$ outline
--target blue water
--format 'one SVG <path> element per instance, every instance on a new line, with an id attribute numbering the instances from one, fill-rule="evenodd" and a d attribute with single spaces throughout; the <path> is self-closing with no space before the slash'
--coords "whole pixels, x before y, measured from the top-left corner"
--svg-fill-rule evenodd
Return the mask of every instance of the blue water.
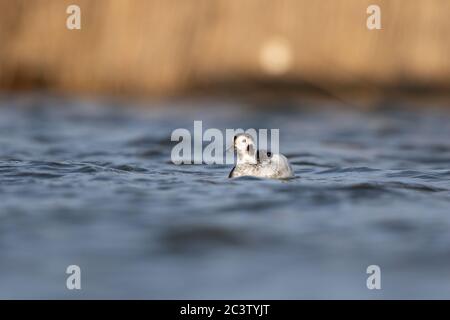
<path id="1" fill-rule="evenodd" d="M 3 96 L 0 100 L 0 298 L 272 298 L 450 298 L 450 111 L 437 108 L 380 107 L 372 111 L 355 111 L 324 103 L 321 108 L 280 104 L 277 108 L 268 109 L 256 104 L 212 100 L 132 103 L 127 101 L 75 99 L 42 96 Z M 193 120 L 203 120 L 203 128 L 280 128 L 281 151 L 291 160 L 297 177 L 287 182 L 246 178 L 233 180 L 227 179 L 231 165 L 175 165 L 170 161 L 171 133 L 176 128 L 193 129 Z M 73 264 L 80 265 L 82 290 L 66 290 L 66 267 Z M 382 290 L 368 290 L 366 268 L 370 265 L 381 266 Z"/>

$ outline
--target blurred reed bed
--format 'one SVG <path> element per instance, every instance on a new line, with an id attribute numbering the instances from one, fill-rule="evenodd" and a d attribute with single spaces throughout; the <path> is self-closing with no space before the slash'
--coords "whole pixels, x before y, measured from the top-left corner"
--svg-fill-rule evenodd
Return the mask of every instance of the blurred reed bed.
<path id="1" fill-rule="evenodd" d="M 446 92 L 450 87 L 450 1 L 444 0 L 217 0 L 98 0 L 94 1 L 82 0 L 0 0 L 0 89 L 48 89 L 71 92 L 167 96 L 199 90 L 210 92 L 220 88 L 237 88 L 255 84 L 267 84 L 299 90 L 303 88 L 322 88 L 333 90 L 376 91 L 385 88 L 410 88 Z M 367 7 L 375 2 L 382 10 L 382 30 L 369 31 L 366 27 Z M 82 30 L 68 30 L 66 26 L 66 7 L 74 3 L 81 7 Z"/>

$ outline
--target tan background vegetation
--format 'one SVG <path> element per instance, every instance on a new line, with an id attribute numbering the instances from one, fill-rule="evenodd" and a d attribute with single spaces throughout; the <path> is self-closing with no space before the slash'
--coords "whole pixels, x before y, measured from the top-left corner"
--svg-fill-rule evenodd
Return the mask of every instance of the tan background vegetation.
<path id="1" fill-rule="evenodd" d="M 299 86 L 311 83 L 320 87 L 373 88 L 406 86 L 447 90 L 450 83 L 450 0 L 193 0 L 6 0 L 0 0 L 0 86 L 3 90 L 47 88 L 71 92 L 81 92 L 159 95 L 171 95 L 199 88 L 207 90 L 222 86 L 262 81 Z M 265 44 L 281 37 L 292 55 L 288 69 L 280 75 L 269 75 L 260 62 L 261 51 Z M 369 4 L 378 4 L 382 10 L 382 31 L 369 31 L 366 27 L 366 9 Z M 82 29 L 75 31 L 66 30 L 66 6 L 77 3 L 82 9 Z"/>

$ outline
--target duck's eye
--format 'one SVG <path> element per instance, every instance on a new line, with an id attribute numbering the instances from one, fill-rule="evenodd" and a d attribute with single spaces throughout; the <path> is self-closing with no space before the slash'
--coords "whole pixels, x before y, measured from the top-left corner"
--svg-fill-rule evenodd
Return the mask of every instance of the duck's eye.
<path id="1" fill-rule="evenodd" d="M 246 143 L 246 139 L 244 139 L 243 138 L 242 143 Z"/>
<path id="2" fill-rule="evenodd" d="M 267 156 L 270 158 L 272 155 L 272 153 L 271 152 L 267 152 Z"/>

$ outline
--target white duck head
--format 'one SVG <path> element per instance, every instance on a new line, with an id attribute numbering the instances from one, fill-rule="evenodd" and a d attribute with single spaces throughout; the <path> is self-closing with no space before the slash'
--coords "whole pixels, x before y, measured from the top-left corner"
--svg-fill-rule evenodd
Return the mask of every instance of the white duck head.
<path id="1" fill-rule="evenodd" d="M 255 143 L 253 138 L 250 134 L 242 133 L 244 134 L 239 134 L 234 137 L 234 147 L 237 153 L 237 164 L 257 164 L 257 151 Z"/>

